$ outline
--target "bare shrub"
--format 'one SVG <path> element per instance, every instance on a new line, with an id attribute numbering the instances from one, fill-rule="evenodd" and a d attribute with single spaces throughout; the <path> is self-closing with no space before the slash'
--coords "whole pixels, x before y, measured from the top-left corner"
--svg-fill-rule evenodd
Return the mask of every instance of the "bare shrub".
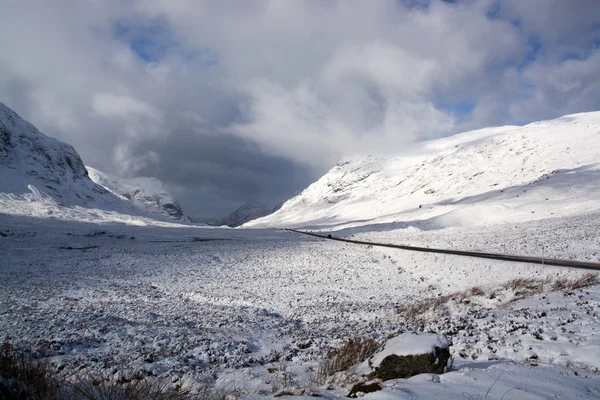
<path id="1" fill-rule="evenodd" d="M 371 357 L 377 350 L 380 346 L 380 343 L 373 339 L 369 338 L 351 338 L 339 349 L 329 352 L 323 361 L 317 375 L 317 382 L 324 383 L 327 378 L 338 372 L 345 371 Z"/>

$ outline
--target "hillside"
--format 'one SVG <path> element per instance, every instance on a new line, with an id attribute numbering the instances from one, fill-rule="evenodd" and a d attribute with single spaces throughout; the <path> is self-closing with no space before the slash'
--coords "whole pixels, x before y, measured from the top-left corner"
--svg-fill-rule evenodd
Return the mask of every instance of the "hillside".
<path id="1" fill-rule="evenodd" d="M 103 187 L 110 192 L 126 201 L 130 201 L 136 206 L 143 210 L 162 215 L 170 218 L 182 220 L 190 220 L 184 213 L 179 203 L 169 192 L 162 181 L 153 177 L 142 177 L 127 179 L 107 174 L 86 165 L 90 177 L 95 183 Z"/>
<path id="2" fill-rule="evenodd" d="M 2 213 L 22 216 L 49 217 L 60 219 L 100 222 L 121 222 L 135 224 L 153 224 L 158 216 L 142 209 L 92 181 L 81 158 L 72 146 L 45 135 L 4 104 L 0 103 L 0 177 L 0 209 Z"/>
<path id="3" fill-rule="evenodd" d="M 511 126 L 478 130 L 418 144 L 395 158 L 365 157 L 348 158 L 340 162 L 325 175 L 297 196 L 288 201 L 274 214 L 246 223 L 244 227 L 302 227 L 325 228 L 393 222 L 403 222 L 424 229 L 549 218 L 553 216 L 567 216 L 598 210 L 600 204 L 596 201 L 600 186 L 600 111 L 566 116 L 554 120 L 537 122 L 521 127 Z"/>

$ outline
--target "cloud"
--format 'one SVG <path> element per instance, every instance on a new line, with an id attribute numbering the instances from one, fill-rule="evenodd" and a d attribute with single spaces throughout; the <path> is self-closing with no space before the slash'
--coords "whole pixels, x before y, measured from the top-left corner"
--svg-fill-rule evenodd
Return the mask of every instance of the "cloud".
<path id="1" fill-rule="evenodd" d="M 448 3 L 438 0 L 408 1 L 386 0 L 279 1 L 271 0 L 229 1 L 94 0 L 85 2 L 70 0 L 26 2 L 6 0 L 0 20 L 0 99 L 49 134 L 73 144 L 87 163 L 102 170 L 129 176 L 156 175 L 179 192 L 183 205 L 202 217 L 224 213 L 223 208 L 250 200 L 274 202 L 292 194 L 323 173 L 342 156 L 359 153 L 395 153 L 411 142 L 489 125 L 519 123 L 600 108 L 598 47 L 600 43 L 599 10 L 593 0 L 564 1 L 558 0 L 477 0 Z"/>
<path id="2" fill-rule="evenodd" d="M 600 8 L 596 0 L 578 0 L 566 2 L 561 0 L 507 0 L 498 4 L 506 17 L 513 19 L 519 23 L 522 30 L 528 34 L 533 41 L 538 42 L 545 56 L 555 60 L 570 56 L 583 56 L 587 51 L 589 46 L 600 41 Z"/>
<path id="3" fill-rule="evenodd" d="M 513 106 L 513 114 L 522 120 L 551 118 L 556 115 L 600 110 L 600 48 L 596 48 L 588 57 L 581 59 L 568 59 L 559 63 L 540 62 L 533 64 L 524 70 L 523 75 L 530 87 L 534 88 L 528 97 Z"/>
<path id="4" fill-rule="evenodd" d="M 121 96 L 110 93 L 96 93 L 92 99 L 92 108 L 95 113 L 102 117 L 118 117 L 125 118 L 133 116 L 141 116 L 153 119 L 159 119 L 159 111 L 146 103 L 134 98 L 126 96 Z"/>

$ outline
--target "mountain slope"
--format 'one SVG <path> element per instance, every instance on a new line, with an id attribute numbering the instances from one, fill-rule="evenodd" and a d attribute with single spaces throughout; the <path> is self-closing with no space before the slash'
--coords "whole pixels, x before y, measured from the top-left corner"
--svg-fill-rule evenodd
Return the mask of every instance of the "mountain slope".
<path id="1" fill-rule="evenodd" d="M 404 221 L 423 229 L 528 219 L 538 219 L 565 214 L 571 215 L 596 210 L 600 187 L 600 111 L 567 116 L 553 120 L 533 123 L 522 127 L 489 128 L 422 143 L 410 149 L 410 154 L 393 158 L 359 157 L 344 160 L 299 195 L 285 203 L 278 212 L 243 225 L 250 227 L 280 227 L 291 226 L 330 227 Z"/>
<path id="2" fill-rule="evenodd" d="M 0 169 L 2 176 L 0 183 L 0 192 L 18 195 L 30 193 L 33 189 L 42 190 L 49 196 L 64 204 L 84 204 L 108 193 L 107 191 L 90 181 L 82 160 L 72 146 L 44 135 L 32 125 L 21 118 L 4 104 L 0 103 Z"/>
<path id="3" fill-rule="evenodd" d="M 150 177 L 143 177 L 128 179 L 122 178 L 107 174 L 86 165 L 90 177 L 95 183 L 103 187 L 110 192 L 126 201 L 130 201 L 135 205 L 141 209 L 175 219 L 189 219 L 184 214 L 182 209 L 178 202 L 168 191 L 162 181 L 156 178 Z"/>
<path id="4" fill-rule="evenodd" d="M 248 222 L 268 215 L 278 210 L 282 206 L 279 204 L 273 208 L 269 208 L 263 204 L 256 202 L 249 202 L 245 203 L 228 216 L 214 223 L 218 226 L 227 225 L 225 226 L 236 227 Z"/>
<path id="5" fill-rule="evenodd" d="M 114 194 L 91 180 L 82 160 L 72 146 L 45 135 L 5 105 L 0 102 L 0 212 L 7 214 L 98 222 L 105 221 L 139 224 L 154 224 L 156 216 L 141 210 L 133 204 Z"/>

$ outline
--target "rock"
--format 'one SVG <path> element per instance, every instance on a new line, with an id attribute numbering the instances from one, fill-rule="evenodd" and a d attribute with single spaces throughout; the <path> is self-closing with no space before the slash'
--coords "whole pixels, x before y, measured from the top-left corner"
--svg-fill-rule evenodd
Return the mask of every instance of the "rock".
<path id="1" fill-rule="evenodd" d="M 375 382 L 371 383 L 362 382 L 354 385 L 351 389 L 347 397 L 354 398 L 359 397 L 360 393 L 364 394 L 379 391 L 383 389 L 379 382 Z"/>
<path id="2" fill-rule="evenodd" d="M 409 333 L 400 335 L 387 341 L 384 348 L 359 366 L 357 372 L 364 374 L 370 379 L 380 379 L 384 381 L 392 379 L 407 378 L 424 373 L 433 373 L 440 374 L 445 372 L 450 359 L 449 342 L 444 336 L 433 334 L 413 334 Z"/>

